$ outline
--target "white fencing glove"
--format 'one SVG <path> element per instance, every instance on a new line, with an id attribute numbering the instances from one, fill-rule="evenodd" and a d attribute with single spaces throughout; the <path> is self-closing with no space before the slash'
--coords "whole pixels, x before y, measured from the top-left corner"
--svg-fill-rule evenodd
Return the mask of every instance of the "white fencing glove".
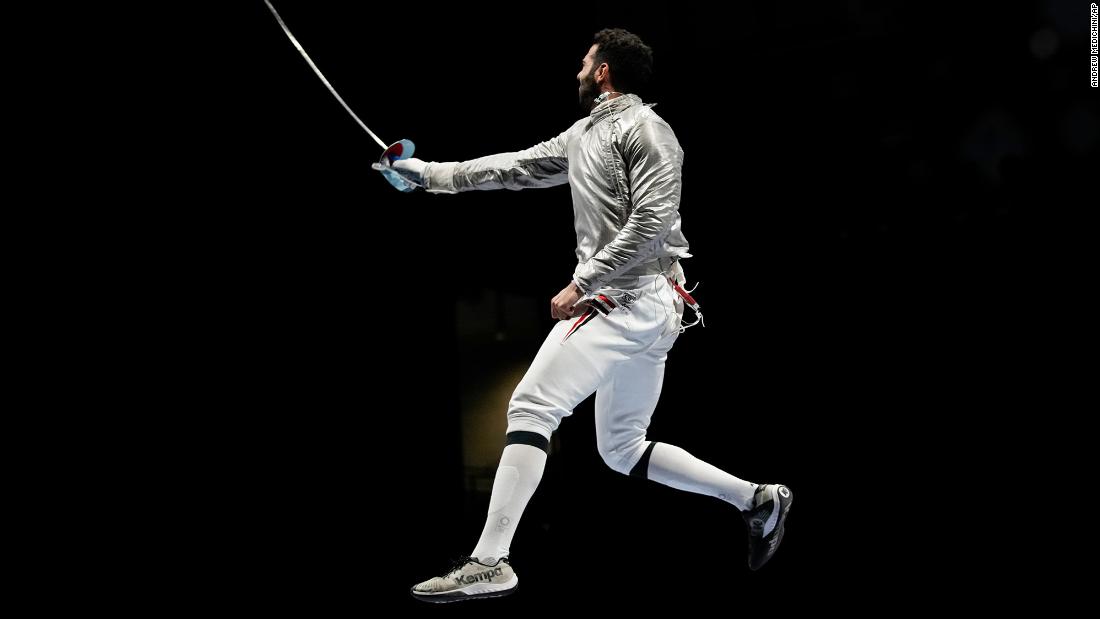
<path id="1" fill-rule="evenodd" d="M 410 158 L 394 161 L 391 166 L 393 170 L 416 185 L 422 187 L 424 186 L 424 174 L 427 167 L 427 162 L 416 158 Z"/>

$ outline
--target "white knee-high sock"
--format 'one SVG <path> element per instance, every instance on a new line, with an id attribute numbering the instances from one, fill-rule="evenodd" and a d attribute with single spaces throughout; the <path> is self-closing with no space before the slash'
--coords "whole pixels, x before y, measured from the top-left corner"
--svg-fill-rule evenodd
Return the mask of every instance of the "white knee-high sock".
<path id="1" fill-rule="evenodd" d="M 484 563 L 491 563 L 497 559 L 508 556 L 511 542 L 522 513 L 541 480 L 548 454 L 540 448 L 524 444 L 512 444 L 505 447 L 496 473 L 486 522 L 478 544 L 471 555 Z"/>
<path id="2" fill-rule="evenodd" d="M 742 511 L 749 509 L 752 505 L 753 493 L 758 485 L 735 477 L 693 456 L 682 448 L 664 443 L 656 443 L 651 451 L 647 474 L 648 478 L 674 488 L 716 497 L 730 503 Z"/>

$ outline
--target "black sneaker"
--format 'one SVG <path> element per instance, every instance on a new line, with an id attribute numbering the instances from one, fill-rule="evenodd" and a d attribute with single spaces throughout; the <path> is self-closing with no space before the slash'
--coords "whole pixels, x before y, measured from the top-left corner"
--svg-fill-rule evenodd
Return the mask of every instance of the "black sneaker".
<path id="1" fill-rule="evenodd" d="M 793 494 L 786 486 L 775 484 L 767 484 L 758 486 L 754 494 L 752 508 L 742 514 L 748 527 L 749 540 L 749 557 L 748 561 L 750 569 L 757 570 L 770 560 L 783 538 L 785 521 L 793 499 Z"/>
<path id="2" fill-rule="evenodd" d="M 441 576 L 430 579 L 414 586 L 410 591 L 413 597 L 423 601 L 440 603 L 476 599 L 492 598 L 505 596 L 515 592 L 518 586 L 518 579 L 511 566 L 507 557 L 495 560 L 490 564 L 481 562 L 475 557 L 464 557 L 455 563 L 451 570 Z"/>

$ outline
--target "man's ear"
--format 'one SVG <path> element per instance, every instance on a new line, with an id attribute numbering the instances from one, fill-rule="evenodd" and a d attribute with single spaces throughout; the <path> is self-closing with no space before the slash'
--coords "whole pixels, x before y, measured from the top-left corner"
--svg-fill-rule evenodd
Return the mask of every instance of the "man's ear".
<path id="1" fill-rule="evenodd" d="M 597 68 L 596 73 L 596 77 L 597 81 L 607 81 L 609 72 L 610 71 L 608 63 L 601 63 L 601 65 Z M 602 70 L 602 78 L 600 76 Z"/>

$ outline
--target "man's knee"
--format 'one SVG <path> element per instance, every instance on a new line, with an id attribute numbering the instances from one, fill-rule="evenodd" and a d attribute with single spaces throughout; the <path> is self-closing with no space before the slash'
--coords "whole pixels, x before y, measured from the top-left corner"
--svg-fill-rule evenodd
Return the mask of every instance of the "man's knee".
<path id="1" fill-rule="evenodd" d="M 571 414 L 572 410 L 566 410 L 559 404 L 528 394 L 518 389 L 509 401 L 507 413 L 508 431 L 523 430 L 537 432 L 545 436 L 549 436 L 558 429 L 561 419 Z"/>
<path id="2" fill-rule="evenodd" d="M 555 432 L 559 424 L 558 419 L 553 415 L 529 409 L 522 409 L 510 407 L 507 414 L 507 433 L 522 432 L 537 434 L 547 439 Z"/>
<path id="3" fill-rule="evenodd" d="M 598 441 L 598 450 L 605 463 L 613 470 L 625 475 L 646 477 L 645 471 L 648 467 L 649 454 L 652 448 L 653 443 L 644 440 L 644 435 L 636 440 L 614 443 Z"/>

